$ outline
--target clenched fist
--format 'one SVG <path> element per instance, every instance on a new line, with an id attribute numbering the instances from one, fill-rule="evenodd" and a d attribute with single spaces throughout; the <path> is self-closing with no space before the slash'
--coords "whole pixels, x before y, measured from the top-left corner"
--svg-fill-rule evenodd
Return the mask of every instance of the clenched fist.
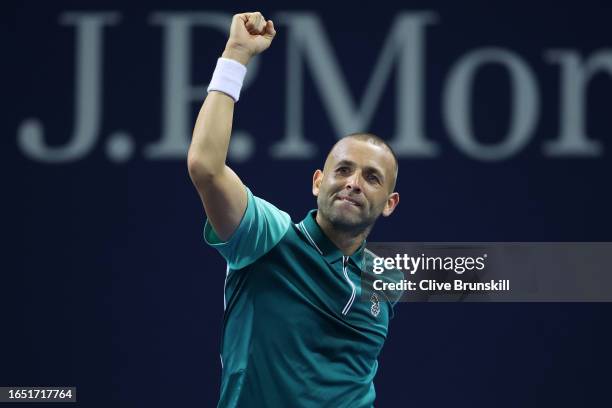
<path id="1" fill-rule="evenodd" d="M 230 31 L 230 35 L 224 52 L 223 57 L 236 60 L 246 66 L 251 58 L 267 49 L 270 45 L 276 33 L 272 20 L 265 20 L 264 16 L 259 12 L 253 12 L 251 13 L 243 13 L 234 15 L 232 21 Z"/>

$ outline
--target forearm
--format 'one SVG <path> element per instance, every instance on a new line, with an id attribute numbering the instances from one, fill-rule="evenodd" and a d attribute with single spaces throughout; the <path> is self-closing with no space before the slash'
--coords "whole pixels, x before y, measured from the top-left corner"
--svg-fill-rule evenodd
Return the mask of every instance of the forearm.
<path id="1" fill-rule="evenodd" d="M 194 129 L 191 143 L 188 154 L 188 165 L 190 176 L 198 188 L 202 186 L 209 186 L 212 178 L 219 179 L 218 174 L 227 174 L 225 165 L 230 139 L 235 101 L 239 99 L 240 90 L 245 73 L 245 69 L 251 58 L 269 47 L 276 33 L 272 20 L 266 21 L 261 12 L 234 14 L 230 31 L 230 36 L 222 55 L 223 59 L 217 62 L 217 67 L 209 88 L 210 90 L 199 112 Z"/>
<path id="2" fill-rule="evenodd" d="M 232 98 L 221 92 L 211 91 L 206 98 L 199 112 L 195 125 L 191 143 L 188 154 L 188 163 L 190 171 L 204 173 L 202 176 L 206 175 L 211 176 L 219 173 L 224 168 L 229 144 L 232 127 L 234 107 L 234 102 Z"/>
<path id="3" fill-rule="evenodd" d="M 195 125 L 188 157 L 189 167 L 196 171 L 210 175 L 218 174 L 224 168 L 231 134 L 234 106 L 235 102 L 230 96 L 218 91 L 211 91 L 206 98 L 201 108 Z M 246 66 L 250 59 L 250 55 L 245 51 L 238 48 L 234 48 L 229 43 L 221 57 L 236 61 Z"/>

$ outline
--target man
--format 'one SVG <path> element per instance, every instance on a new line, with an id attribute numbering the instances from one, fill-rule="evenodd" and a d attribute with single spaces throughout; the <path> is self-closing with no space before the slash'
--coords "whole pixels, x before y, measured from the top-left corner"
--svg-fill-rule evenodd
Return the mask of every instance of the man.
<path id="1" fill-rule="evenodd" d="M 397 173 L 397 159 L 384 141 L 371 134 L 354 134 L 340 140 L 331 150 L 322 170 L 315 170 L 311 191 L 317 198 L 318 209 L 310 212 L 302 222 L 294 224 L 288 214 L 252 194 L 225 163 L 230 137 L 234 104 L 239 98 L 240 89 L 249 60 L 269 47 L 276 33 L 273 22 L 256 12 L 234 15 L 229 39 L 212 78 L 208 93 L 197 119 L 188 156 L 189 174 L 202 200 L 207 217 L 204 232 L 205 240 L 222 254 L 228 263 L 225 290 L 225 314 L 221 353 L 223 372 L 219 407 L 372 407 L 375 396 L 373 381 L 377 368 L 377 358 L 386 337 L 389 319 L 392 315 L 392 304 L 383 297 L 372 296 L 369 302 L 356 301 L 361 293 L 360 272 L 363 267 L 365 239 L 379 215 L 389 216 L 398 204 L 399 196 L 394 190 Z"/>

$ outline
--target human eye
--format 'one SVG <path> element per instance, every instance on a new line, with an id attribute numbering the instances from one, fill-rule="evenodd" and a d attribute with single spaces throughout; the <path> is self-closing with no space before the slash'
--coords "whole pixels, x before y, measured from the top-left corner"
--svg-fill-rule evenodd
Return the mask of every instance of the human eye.
<path id="1" fill-rule="evenodd" d="M 380 179 L 377 175 L 373 173 L 369 173 L 367 176 L 367 178 L 368 182 L 378 184 L 380 184 Z"/>
<path id="2" fill-rule="evenodd" d="M 336 169 L 336 173 L 342 175 L 346 175 L 350 174 L 350 168 L 347 166 L 341 166 Z"/>

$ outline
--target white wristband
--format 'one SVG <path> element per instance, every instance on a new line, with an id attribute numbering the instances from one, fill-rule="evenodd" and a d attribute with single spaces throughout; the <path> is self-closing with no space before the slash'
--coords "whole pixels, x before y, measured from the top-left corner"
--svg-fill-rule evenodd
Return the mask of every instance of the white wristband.
<path id="1" fill-rule="evenodd" d="M 238 101 L 243 81 L 247 71 L 246 67 L 240 63 L 234 60 L 226 58 L 219 58 L 210 83 L 207 89 L 207 92 L 214 91 L 219 91 L 224 93 L 231 97 L 236 102 Z"/>

